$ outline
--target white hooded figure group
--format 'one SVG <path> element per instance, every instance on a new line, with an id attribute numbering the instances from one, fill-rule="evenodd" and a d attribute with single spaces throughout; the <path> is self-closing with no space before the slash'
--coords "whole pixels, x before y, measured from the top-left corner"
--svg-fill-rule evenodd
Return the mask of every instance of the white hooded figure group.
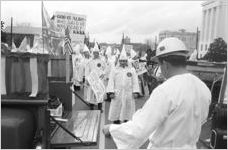
<path id="1" fill-rule="evenodd" d="M 106 66 L 104 61 L 102 60 L 100 55 L 99 53 L 99 49 L 97 44 L 95 42 L 95 45 L 93 49 L 92 50 L 93 55 L 91 59 L 88 63 L 86 67 L 85 68 L 85 74 L 86 76 L 93 72 L 93 71 L 97 73 L 101 81 L 103 81 L 105 76 L 105 70 Z M 87 88 L 85 96 L 85 100 L 90 104 L 90 109 L 94 109 L 94 106 L 97 105 L 98 105 L 98 109 L 102 110 L 102 105 L 103 101 L 98 101 L 96 97 L 94 92 L 93 92 L 92 88 L 89 84 L 88 80 L 85 77 L 85 85 Z"/>
<path id="2" fill-rule="evenodd" d="M 124 46 L 123 47 L 123 48 L 120 55 L 117 66 L 113 69 L 112 69 L 110 74 L 109 77 L 108 85 L 105 92 L 109 93 L 111 98 L 112 98 L 110 106 L 108 119 L 114 123 L 114 124 L 118 124 L 122 122 L 125 122 L 132 119 L 132 115 L 134 114 L 135 110 L 135 98 L 137 98 L 139 91 L 138 77 L 134 68 L 129 66 L 128 64 L 128 60 Z"/>

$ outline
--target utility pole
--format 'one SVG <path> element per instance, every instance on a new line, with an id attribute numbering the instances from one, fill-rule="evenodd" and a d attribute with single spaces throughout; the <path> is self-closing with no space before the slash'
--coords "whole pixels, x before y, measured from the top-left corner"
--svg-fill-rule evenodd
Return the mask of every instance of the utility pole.
<path id="1" fill-rule="evenodd" d="M 198 39 L 199 41 L 198 37 L 199 31 L 198 32 L 198 28 L 197 26 L 196 39 L 196 48 L 197 54 L 196 58 L 198 61 L 198 56 L 199 52 L 198 47 Z"/>
<path id="2" fill-rule="evenodd" d="M 122 50 L 124 43 L 124 34 L 123 32 L 121 43 L 121 50 Z"/>
<path id="3" fill-rule="evenodd" d="M 13 18 L 11 16 L 11 28 L 10 41 L 10 46 L 12 50 L 13 35 L 12 32 L 13 34 Z"/>
<path id="4" fill-rule="evenodd" d="M 157 49 L 157 36 L 155 36 L 155 52 Z"/>

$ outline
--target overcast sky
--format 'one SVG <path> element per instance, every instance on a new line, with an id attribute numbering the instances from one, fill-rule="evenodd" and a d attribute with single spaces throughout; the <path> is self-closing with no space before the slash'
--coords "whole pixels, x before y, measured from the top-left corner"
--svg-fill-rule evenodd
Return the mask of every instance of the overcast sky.
<path id="1" fill-rule="evenodd" d="M 152 39 L 156 35 L 163 30 L 177 30 L 183 28 L 189 31 L 196 32 L 196 28 L 201 26 L 202 12 L 202 5 L 203 1 L 133 1 L 44 1 L 44 6 L 51 17 L 55 11 L 61 11 L 87 15 L 86 31 L 90 33 L 91 40 L 95 39 L 99 42 L 120 43 L 123 32 L 131 38 L 131 42 L 144 42 L 148 38 Z M 10 25 L 10 17 L 13 17 L 15 23 L 29 22 L 32 26 L 41 27 L 41 1 L 1 1 L 1 20 L 5 21 L 7 25 Z"/>

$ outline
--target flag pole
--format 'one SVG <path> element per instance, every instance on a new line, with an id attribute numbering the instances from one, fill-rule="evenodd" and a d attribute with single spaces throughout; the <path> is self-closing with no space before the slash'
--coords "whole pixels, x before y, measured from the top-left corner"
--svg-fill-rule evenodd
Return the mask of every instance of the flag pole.
<path id="1" fill-rule="evenodd" d="M 69 83 L 70 81 L 70 67 L 69 69 L 70 63 L 70 55 L 68 51 L 67 53 L 64 45 L 64 49 L 66 56 L 66 83 Z M 67 26 L 67 28 L 68 28 L 68 27 Z M 70 34 L 70 33 L 69 32 L 69 34 Z M 66 36 L 66 35 L 65 34 L 65 36 Z"/>
<path id="2" fill-rule="evenodd" d="M 42 15 L 41 13 L 42 17 L 41 20 L 42 18 L 42 36 L 43 50 L 43 54 L 44 52 L 44 43 L 43 30 L 43 6 L 44 8 L 43 4 L 43 0 L 41 2 L 41 9 Z"/>
<path id="3" fill-rule="evenodd" d="M 199 31 L 198 32 L 198 28 L 197 26 L 196 37 L 196 48 L 197 54 L 196 59 L 199 60 L 198 53 L 199 53 L 198 46 L 198 41 L 199 41 L 198 37 Z"/>

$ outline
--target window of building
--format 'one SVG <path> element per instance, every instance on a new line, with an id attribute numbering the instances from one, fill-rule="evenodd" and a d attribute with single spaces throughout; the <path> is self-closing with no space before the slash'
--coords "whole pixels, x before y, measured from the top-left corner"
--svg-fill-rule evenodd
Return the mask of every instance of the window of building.
<path id="1" fill-rule="evenodd" d="M 205 51 L 207 51 L 207 43 L 205 46 Z"/>
<path id="2" fill-rule="evenodd" d="M 201 51 L 203 51 L 203 44 L 201 44 Z"/>

